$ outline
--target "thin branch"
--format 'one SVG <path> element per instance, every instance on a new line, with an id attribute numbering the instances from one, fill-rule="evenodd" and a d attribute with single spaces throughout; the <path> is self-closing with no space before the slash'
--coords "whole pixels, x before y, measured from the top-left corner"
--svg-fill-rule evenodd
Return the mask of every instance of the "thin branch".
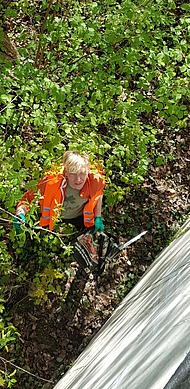
<path id="1" fill-rule="evenodd" d="M 42 227 L 33 227 L 38 230 L 43 230 L 47 232 L 56 236 L 60 241 L 63 248 L 66 249 L 69 247 L 65 245 L 62 240 L 59 234 L 49 230 Z"/>
<path id="2" fill-rule="evenodd" d="M 43 34 L 45 26 L 46 21 L 49 13 L 50 11 L 51 6 L 53 2 L 53 0 L 50 0 L 46 13 L 42 26 L 40 34 Z M 38 47 L 35 59 L 34 66 L 39 68 L 39 63 L 37 67 L 38 58 L 39 60 L 39 55 L 41 47 L 41 43 L 39 39 L 39 42 Z"/>
<path id="3" fill-rule="evenodd" d="M 42 49 L 41 48 L 41 53 L 39 58 L 38 59 L 38 66 L 37 66 L 39 70 L 41 64 L 44 53 L 46 46 L 46 45 L 45 43 Z"/>
<path id="4" fill-rule="evenodd" d="M 10 104 L 11 103 L 16 99 L 17 99 L 18 96 L 17 95 L 11 100 Z M 7 105 L 2 109 L 1 109 L 0 113 L 4 111 L 7 107 Z"/>
<path id="5" fill-rule="evenodd" d="M 66 237 L 74 235 L 78 233 L 78 231 L 73 232 L 69 234 L 59 234 L 55 232 L 48 230 L 45 228 L 38 226 L 32 228 L 36 229 L 41 230 L 42 230 L 50 233 L 57 236 L 59 235 L 61 237 Z"/>
<path id="6" fill-rule="evenodd" d="M 12 217 L 16 216 L 10 212 L 6 210 L 1 207 L 0 206 L 0 210 L 5 213 L 11 216 Z"/>
<path id="7" fill-rule="evenodd" d="M 7 219 L 0 218 L 1 221 L 4 221 L 8 223 L 12 223 L 12 221 Z"/>
<path id="8" fill-rule="evenodd" d="M 75 234 L 78 232 L 74 232 L 69 234 L 59 234 L 55 232 L 49 230 L 40 226 L 33 226 L 33 230 L 42 230 L 47 232 L 53 235 L 57 236 L 60 241 L 63 248 L 65 249 L 69 248 L 63 242 L 61 238 L 61 236 L 65 236 L 67 237 Z M 15 215 L 8 211 L 7 211 L 1 207 L 0 206 L 0 210 L 5 213 L 6 213 L 12 217 L 15 217 Z M 6 222 L 11 223 L 13 222 L 7 219 L 4 219 L 0 218 L 0 220 L 6 221 Z M 18 219 L 19 223 L 23 226 L 22 227 L 27 229 L 22 222 L 21 223 L 18 217 Z"/>
<path id="9" fill-rule="evenodd" d="M 16 368 L 36 378 L 37 379 L 50 383 L 54 383 L 55 382 L 51 380 L 47 380 L 43 378 L 39 377 L 32 373 L 31 373 L 24 369 L 16 365 L 10 361 L 9 361 L 4 358 L 0 356 L 0 358 L 5 364 L 8 363 L 15 367 Z"/>
<path id="10" fill-rule="evenodd" d="M 71 8 L 72 2 L 74 0 L 71 0 L 68 8 L 64 18 L 62 22 L 62 24 L 64 24 L 66 19 L 69 14 Z M 58 2 L 58 0 L 57 0 L 54 10 L 54 12 L 51 20 L 51 24 L 52 24 L 56 13 L 55 9 Z M 44 65 L 44 69 L 46 68 L 47 62 L 47 57 L 46 57 Z M 53 44 L 51 42 L 50 48 L 50 52 L 51 52 L 53 48 Z M 45 46 L 43 51 L 44 53 L 45 48 Z"/>
<path id="11" fill-rule="evenodd" d="M 63 20 L 63 24 L 64 23 L 70 11 L 72 3 L 73 0 L 71 0 L 67 11 Z"/>

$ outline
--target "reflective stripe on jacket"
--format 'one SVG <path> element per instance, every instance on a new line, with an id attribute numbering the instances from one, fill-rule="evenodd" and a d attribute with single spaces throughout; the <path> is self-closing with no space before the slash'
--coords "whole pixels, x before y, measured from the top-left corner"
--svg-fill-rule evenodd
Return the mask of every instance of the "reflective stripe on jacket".
<path id="1" fill-rule="evenodd" d="M 49 226 L 49 229 L 52 230 L 54 222 L 58 219 L 60 212 L 60 208 L 64 201 L 67 185 L 67 180 L 63 173 L 62 174 L 52 175 L 48 175 L 47 178 L 44 194 L 40 200 L 40 204 L 41 210 L 42 215 L 39 222 L 40 226 Z M 84 224 L 87 228 L 94 226 L 94 209 L 98 201 L 102 195 L 105 184 L 104 180 L 100 174 L 95 175 L 90 172 L 85 183 L 79 194 L 80 197 L 88 198 L 89 200 L 85 205 L 83 210 Z"/>

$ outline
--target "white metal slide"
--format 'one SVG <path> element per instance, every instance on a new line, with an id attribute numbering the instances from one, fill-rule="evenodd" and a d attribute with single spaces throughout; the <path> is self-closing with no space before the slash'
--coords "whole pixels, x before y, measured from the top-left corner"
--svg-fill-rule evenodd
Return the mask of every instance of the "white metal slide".
<path id="1" fill-rule="evenodd" d="M 78 358 L 73 366 L 57 384 L 54 389 L 163 389 L 184 359 L 190 350 L 190 240 L 189 221 L 183 226 L 184 233 L 173 241 L 156 259 L 142 278 L 127 296 L 109 319 Z"/>

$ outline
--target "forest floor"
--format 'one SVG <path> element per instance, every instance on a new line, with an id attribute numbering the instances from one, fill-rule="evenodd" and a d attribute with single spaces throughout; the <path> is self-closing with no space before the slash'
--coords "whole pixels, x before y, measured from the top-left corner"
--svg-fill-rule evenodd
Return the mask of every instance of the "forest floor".
<path id="1" fill-rule="evenodd" d="M 73 262 L 68 273 L 68 278 L 63 285 L 62 295 L 57 296 L 53 293 L 49 293 L 47 301 L 39 305 L 35 305 L 34 300 L 30 296 L 29 282 L 24 282 L 17 287 L 11 288 L 11 292 L 7 299 L 6 310 L 11 322 L 15 327 L 20 335 L 16 343 L 9 346 L 8 352 L 1 350 L 0 369 L 12 373 L 16 367 L 16 378 L 17 382 L 13 385 L 14 389 L 53 389 L 56 383 L 71 366 L 90 341 L 112 314 L 124 297 L 141 278 L 158 255 L 168 244 L 190 212 L 189 188 L 190 174 L 190 122 L 184 130 L 166 130 L 161 118 L 155 118 L 155 126 L 160 128 L 155 152 L 160 152 L 160 163 L 153 158 L 153 150 L 149 150 L 152 161 L 144 181 L 140 186 L 133 186 L 124 200 L 104 211 L 104 220 L 105 230 L 116 236 L 121 244 L 125 242 L 146 229 L 148 233 L 124 251 L 111 263 L 107 265 L 101 277 L 91 273 L 87 275 L 80 269 L 77 263 Z M 28 279 L 32 278 L 35 258 L 33 255 L 28 263 L 23 264 L 28 272 Z M 68 296 L 63 299 L 66 290 Z M 23 21 L 27 25 L 28 19 Z"/>
<path id="2" fill-rule="evenodd" d="M 8 371 L 14 371 L 14 364 L 22 369 L 17 369 L 15 389 L 34 388 L 52 389 L 55 384 L 70 367 L 92 338 L 112 314 L 115 309 L 123 298 L 143 275 L 155 258 L 168 243 L 188 214 L 190 209 L 189 193 L 190 163 L 190 140 L 188 128 L 178 133 L 163 134 L 160 130 L 160 139 L 158 139 L 158 148 L 162 146 L 162 155 L 174 157 L 170 158 L 165 157 L 165 163 L 159 166 L 153 162 L 143 184 L 138 188 L 134 187 L 128 197 L 123 201 L 110 208 L 105 221 L 105 229 L 112 230 L 113 234 L 118 236 L 121 244 L 144 230 L 149 231 L 140 240 L 129 247 L 113 262 L 109 264 L 103 274 L 99 277 L 95 274 L 84 274 L 74 261 L 71 265 L 71 270 L 64 288 L 68 291 L 65 301 L 50 293 L 47 301 L 40 305 L 35 305 L 33 299 L 29 295 L 27 283 L 23 283 L 23 287 L 12 291 L 11 302 L 7 306 L 12 322 L 20 334 L 18 341 L 9 347 L 9 352 L 3 352 L 4 359 L 12 362 L 6 364 Z M 131 231 L 131 234 L 126 236 L 126 231 Z"/>

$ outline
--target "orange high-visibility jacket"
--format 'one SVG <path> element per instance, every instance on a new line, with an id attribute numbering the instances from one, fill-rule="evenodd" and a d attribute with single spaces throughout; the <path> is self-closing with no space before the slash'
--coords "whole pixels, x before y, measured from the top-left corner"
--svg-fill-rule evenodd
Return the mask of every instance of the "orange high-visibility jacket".
<path id="1" fill-rule="evenodd" d="M 52 230 L 54 221 L 58 219 L 60 212 L 60 208 L 64 201 L 67 185 L 67 179 L 63 173 L 49 174 L 40 181 L 37 186 L 37 190 L 40 191 L 40 200 L 41 216 L 39 224 L 41 226 L 49 226 L 49 229 Z M 103 194 L 103 190 L 105 183 L 101 174 L 95 174 L 89 173 L 86 181 L 83 187 L 80 192 L 79 196 L 89 199 L 89 200 L 85 205 L 83 210 L 84 224 L 87 228 L 94 226 L 94 209 L 98 201 Z M 31 203 L 31 201 L 35 198 L 35 194 L 32 188 L 27 192 L 25 193 L 17 207 L 22 206 L 27 206 L 27 203 Z"/>

